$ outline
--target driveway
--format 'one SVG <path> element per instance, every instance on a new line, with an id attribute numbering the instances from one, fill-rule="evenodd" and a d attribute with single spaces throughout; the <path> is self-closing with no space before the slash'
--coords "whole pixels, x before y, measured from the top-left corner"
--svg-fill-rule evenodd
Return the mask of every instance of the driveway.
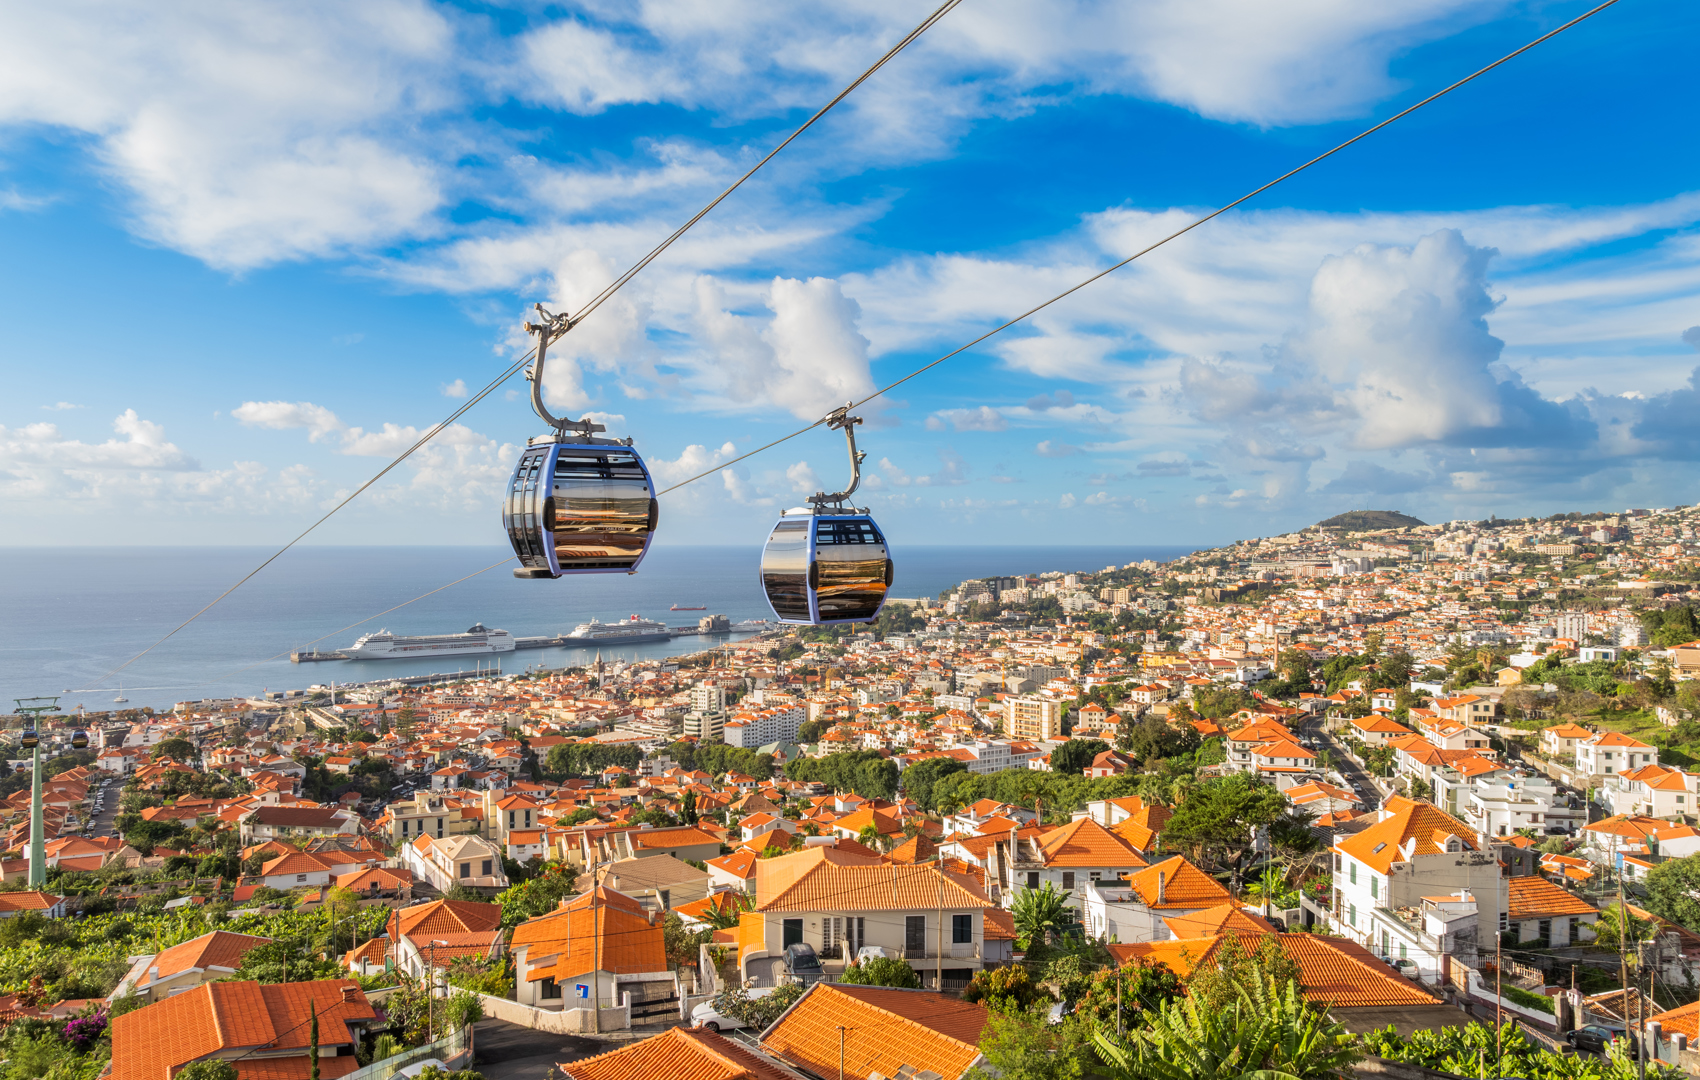
<path id="1" fill-rule="evenodd" d="M 540 1032 L 499 1020 L 489 1019 L 477 1023 L 474 1028 L 476 1068 L 489 1080 L 543 1080 L 557 1063 L 578 1060 L 613 1050 L 622 1044 Z"/>

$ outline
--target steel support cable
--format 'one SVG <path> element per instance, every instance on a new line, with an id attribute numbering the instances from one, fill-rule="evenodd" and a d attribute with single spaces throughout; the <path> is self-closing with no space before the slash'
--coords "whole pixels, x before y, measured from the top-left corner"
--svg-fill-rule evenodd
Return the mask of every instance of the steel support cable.
<path id="1" fill-rule="evenodd" d="M 633 277 L 663 253 L 684 234 L 787 146 L 949 12 L 960 4 L 962 0 L 947 0 L 863 73 L 706 206 L 671 234 L 570 318 L 570 325 L 575 325 L 599 307 Z M 535 353 L 535 347 L 515 361 L 482 390 L 447 418 L 429 430 L 416 442 L 379 472 L 253 570 L 179 625 L 132 658 L 88 684 L 104 681 L 122 671 L 189 625 L 257 574 L 401 463 L 507 380 L 528 362 Z"/>
<path id="2" fill-rule="evenodd" d="M 1215 218 L 1227 212 L 1474 80 L 1615 4 L 1618 0 L 1606 1 L 1369 128 L 1160 239 L 1129 256 L 958 347 L 848 406 L 853 409 L 885 394 L 965 351 L 1017 324 Z M 671 486 L 658 493 L 663 495 L 704 478 L 810 431 L 827 421 L 823 418 L 809 425 Z"/>

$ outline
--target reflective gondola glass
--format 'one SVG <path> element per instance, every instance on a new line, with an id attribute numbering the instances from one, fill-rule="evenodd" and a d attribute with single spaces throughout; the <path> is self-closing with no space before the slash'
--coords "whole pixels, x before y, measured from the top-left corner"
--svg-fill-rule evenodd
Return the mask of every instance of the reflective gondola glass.
<path id="1" fill-rule="evenodd" d="M 25 727 L 22 731 L 20 741 L 21 746 L 26 749 L 33 749 L 39 745 L 39 740 L 38 733 L 32 725 L 31 727 Z"/>
<path id="2" fill-rule="evenodd" d="M 89 738 L 87 732 L 81 729 L 78 729 L 73 732 L 71 739 L 71 744 L 73 748 L 79 750 L 88 748 L 89 742 Z"/>
<path id="3" fill-rule="evenodd" d="M 883 537 L 870 517 L 862 514 L 818 515 L 803 511 L 786 514 L 775 527 L 763 552 L 761 568 L 763 590 L 779 622 L 824 625 L 871 621 L 877 617 L 893 579 L 893 566 Z"/>
<path id="4" fill-rule="evenodd" d="M 646 552 L 657 524 L 658 513 L 651 478 L 640 456 L 629 447 L 617 443 L 553 442 L 530 447 L 523 453 L 511 481 L 502 522 L 522 566 L 514 571 L 517 577 L 558 577 L 564 574 L 626 572 L 635 570 Z"/>

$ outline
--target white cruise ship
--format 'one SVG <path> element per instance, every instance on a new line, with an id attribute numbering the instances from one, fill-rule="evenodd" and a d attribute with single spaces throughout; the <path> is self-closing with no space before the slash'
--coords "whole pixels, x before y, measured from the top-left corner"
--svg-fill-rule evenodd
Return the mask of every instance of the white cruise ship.
<path id="1" fill-rule="evenodd" d="M 729 628 L 731 632 L 760 632 L 779 628 L 777 624 L 768 620 L 752 619 L 732 624 Z"/>
<path id="2" fill-rule="evenodd" d="M 362 636 L 344 653 L 349 659 L 362 660 L 448 656 L 481 655 L 511 652 L 515 647 L 514 639 L 507 630 L 486 628 L 481 624 L 476 624 L 465 633 L 427 636 L 395 636 L 384 630 Z"/>
<path id="3" fill-rule="evenodd" d="M 594 619 L 576 627 L 571 633 L 563 636 L 567 641 L 582 644 L 631 644 L 645 642 L 670 640 L 673 635 L 665 623 L 641 618 L 635 614 L 623 621 L 604 623 Z"/>

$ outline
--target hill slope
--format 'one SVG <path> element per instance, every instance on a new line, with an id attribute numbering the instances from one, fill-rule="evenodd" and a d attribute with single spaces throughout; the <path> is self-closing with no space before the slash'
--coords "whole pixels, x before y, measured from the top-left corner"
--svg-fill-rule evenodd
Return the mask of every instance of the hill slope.
<path id="1" fill-rule="evenodd" d="M 1340 529 L 1350 532 L 1357 532 L 1421 526 L 1427 524 L 1419 519 L 1396 511 L 1378 510 L 1361 510 L 1342 513 L 1318 523 L 1317 528 L 1330 529 Z"/>

